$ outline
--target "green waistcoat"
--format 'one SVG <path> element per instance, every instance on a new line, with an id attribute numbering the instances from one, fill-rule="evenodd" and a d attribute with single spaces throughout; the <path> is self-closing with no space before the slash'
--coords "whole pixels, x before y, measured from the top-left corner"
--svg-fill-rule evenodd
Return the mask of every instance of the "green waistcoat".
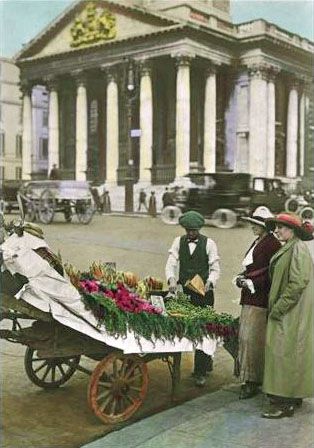
<path id="1" fill-rule="evenodd" d="M 179 256 L 179 283 L 183 285 L 185 284 L 187 280 L 191 280 L 196 274 L 200 275 L 205 284 L 208 278 L 209 272 L 208 256 L 206 250 L 207 241 L 207 237 L 203 235 L 199 235 L 197 244 L 195 250 L 191 256 L 189 249 L 187 235 L 180 237 Z"/>

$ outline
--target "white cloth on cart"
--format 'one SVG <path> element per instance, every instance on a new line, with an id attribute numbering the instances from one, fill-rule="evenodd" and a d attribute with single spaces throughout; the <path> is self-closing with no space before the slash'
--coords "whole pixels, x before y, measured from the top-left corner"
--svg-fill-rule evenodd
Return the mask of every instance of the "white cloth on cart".
<path id="1" fill-rule="evenodd" d="M 196 349 L 204 351 L 207 355 L 213 355 L 220 340 L 209 337 L 204 338 L 202 342 L 194 343 L 186 338 L 162 341 L 157 339 L 153 342 L 142 337 L 138 338 L 129 330 L 126 337 L 115 337 L 108 334 L 104 327 L 99 327 L 97 320 L 91 311 L 87 310 L 78 291 L 67 278 L 62 276 L 50 266 L 48 262 L 39 256 L 33 249 L 48 246 L 44 241 L 32 236 L 36 241 L 26 238 L 13 235 L 1 245 L 3 251 L 5 268 L 13 274 L 18 273 L 27 277 L 29 282 L 15 295 L 16 299 L 21 299 L 40 310 L 46 312 L 50 312 L 55 320 L 66 326 L 115 348 L 121 349 L 125 354 L 139 353 L 191 352 Z"/>

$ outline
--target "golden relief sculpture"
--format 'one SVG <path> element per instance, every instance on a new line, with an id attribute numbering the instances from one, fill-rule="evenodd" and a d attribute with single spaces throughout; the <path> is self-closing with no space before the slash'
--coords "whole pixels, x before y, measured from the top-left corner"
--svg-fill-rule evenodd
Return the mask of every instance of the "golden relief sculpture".
<path id="1" fill-rule="evenodd" d="M 71 47 L 78 47 L 95 43 L 106 40 L 110 40 L 116 37 L 116 18 L 110 11 L 102 9 L 101 10 L 97 9 L 95 3 L 88 3 L 78 18 L 76 18 L 73 25 L 70 30 L 72 38 Z"/>

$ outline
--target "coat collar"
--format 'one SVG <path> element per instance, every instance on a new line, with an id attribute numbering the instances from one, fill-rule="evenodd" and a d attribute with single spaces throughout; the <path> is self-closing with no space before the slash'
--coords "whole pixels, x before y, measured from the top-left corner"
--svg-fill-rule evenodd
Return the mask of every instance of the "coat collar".
<path id="1" fill-rule="evenodd" d="M 297 240 L 296 238 L 293 238 L 290 240 L 279 249 L 273 256 L 270 263 L 272 263 L 277 259 L 280 257 L 287 251 L 295 244 Z"/>

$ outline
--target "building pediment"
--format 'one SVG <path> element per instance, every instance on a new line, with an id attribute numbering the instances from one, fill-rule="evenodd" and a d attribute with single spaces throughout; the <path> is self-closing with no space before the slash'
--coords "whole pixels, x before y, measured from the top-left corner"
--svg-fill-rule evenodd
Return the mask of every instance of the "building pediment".
<path id="1" fill-rule="evenodd" d="M 129 7 L 114 1 L 99 0 L 89 2 L 83 1 L 79 1 L 66 10 L 63 15 L 58 18 L 53 22 L 39 35 L 23 48 L 16 58 L 18 60 L 30 58 L 40 58 L 66 52 L 77 49 L 85 48 L 98 44 L 115 41 L 143 35 L 155 32 L 178 23 L 161 15 L 152 13 L 144 9 L 136 7 Z"/>

